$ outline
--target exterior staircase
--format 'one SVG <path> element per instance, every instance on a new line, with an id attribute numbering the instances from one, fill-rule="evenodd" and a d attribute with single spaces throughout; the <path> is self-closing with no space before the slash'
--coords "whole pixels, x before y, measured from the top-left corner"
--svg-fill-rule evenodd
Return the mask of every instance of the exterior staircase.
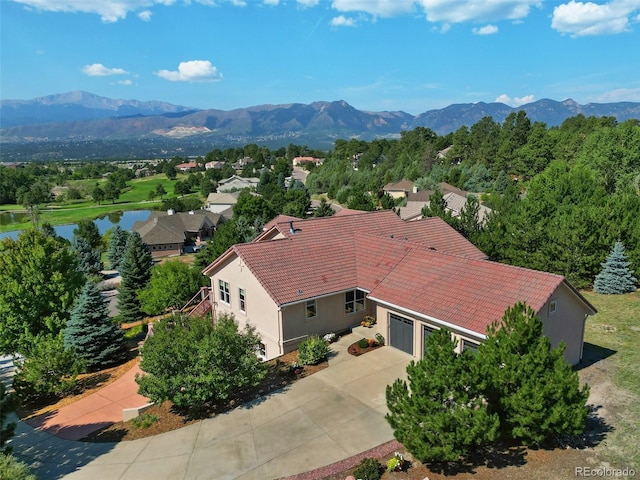
<path id="1" fill-rule="evenodd" d="M 190 317 L 200 317 L 206 315 L 212 311 L 212 304 L 210 298 L 210 287 L 201 287 L 199 291 L 179 310 L 184 313 L 185 313 Z"/>

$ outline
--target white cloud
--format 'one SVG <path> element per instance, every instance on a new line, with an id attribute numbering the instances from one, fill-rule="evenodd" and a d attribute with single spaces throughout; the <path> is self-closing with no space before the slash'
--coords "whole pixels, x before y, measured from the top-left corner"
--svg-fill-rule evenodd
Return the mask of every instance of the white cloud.
<path id="1" fill-rule="evenodd" d="M 613 0 L 607 3 L 599 4 L 588 2 L 577 2 L 572 0 L 568 3 L 559 5 L 554 8 L 551 27 L 561 33 L 567 33 L 574 37 L 596 35 L 616 34 L 628 31 L 631 17 L 640 9 L 640 0 Z"/>
<path id="2" fill-rule="evenodd" d="M 413 12 L 415 0 L 333 0 L 332 4 L 332 8 L 340 12 L 363 12 L 375 16 L 390 17 Z"/>
<path id="3" fill-rule="evenodd" d="M 493 25 L 486 25 L 486 26 L 478 28 L 473 28 L 472 32 L 476 35 L 491 35 L 497 33 L 498 33 L 498 27 L 497 27 Z"/>
<path id="4" fill-rule="evenodd" d="M 274 6 L 278 6 L 279 4 L 279 0 L 263 0 L 263 4 L 265 5 Z"/>
<path id="5" fill-rule="evenodd" d="M 145 10 L 140 12 L 136 15 L 143 21 L 148 22 L 151 20 L 152 12 L 148 10 Z"/>
<path id="6" fill-rule="evenodd" d="M 89 76 L 107 76 L 127 74 L 128 73 L 126 70 L 119 68 L 109 68 L 99 63 L 89 65 L 85 65 L 82 69 L 83 73 Z"/>
<path id="7" fill-rule="evenodd" d="M 495 102 L 503 103 L 513 107 L 517 107 L 534 101 L 534 95 L 527 95 L 523 97 L 518 97 L 510 98 L 507 94 L 502 94 L 496 98 Z"/>
<path id="8" fill-rule="evenodd" d="M 297 0 L 297 3 L 302 6 L 305 7 L 314 7 L 318 5 L 320 0 Z"/>
<path id="9" fill-rule="evenodd" d="M 342 26 L 353 27 L 357 26 L 357 22 L 352 18 L 348 18 L 342 15 L 340 15 L 340 16 L 332 18 L 331 23 L 330 21 L 331 26 L 338 27 Z"/>
<path id="10" fill-rule="evenodd" d="M 159 77 L 171 81 L 203 82 L 222 81 L 223 76 L 210 61 L 198 60 L 193 60 L 180 63 L 177 71 L 161 70 L 155 73 Z"/>
<path id="11" fill-rule="evenodd" d="M 622 89 L 618 89 L 606 92 L 595 97 L 591 101 L 598 103 L 626 102 L 640 102 L 640 88 L 624 88 Z"/>
<path id="12" fill-rule="evenodd" d="M 128 79 L 124 80 L 123 80 L 116 82 L 120 85 L 128 86 L 133 84 L 132 80 Z"/>
<path id="13" fill-rule="evenodd" d="M 531 7 L 540 7 L 543 3 L 539 0 L 523 0 L 519 1 L 507 0 L 459 0 L 455 1 L 445 0 L 417 0 L 424 10 L 428 21 L 436 22 L 460 23 L 468 21 L 488 22 L 502 20 L 516 20 L 527 17 L 530 11 Z"/>

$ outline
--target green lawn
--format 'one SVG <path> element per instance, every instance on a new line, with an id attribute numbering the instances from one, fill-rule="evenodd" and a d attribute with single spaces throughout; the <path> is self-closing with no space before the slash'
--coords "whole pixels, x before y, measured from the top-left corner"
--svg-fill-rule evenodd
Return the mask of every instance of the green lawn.
<path id="1" fill-rule="evenodd" d="M 640 439 L 640 343 L 640 292 L 623 295 L 603 295 L 585 291 L 584 296 L 598 309 L 598 314 L 588 319 L 585 334 L 585 352 L 598 352 L 599 361 L 584 369 L 583 376 L 591 385 L 592 392 L 602 406 L 603 416 L 613 420 L 606 438 L 596 449 L 599 459 L 620 467 L 629 466 L 640 470 L 640 450 L 638 446 Z"/>
<path id="2" fill-rule="evenodd" d="M 172 196 L 175 182 L 168 179 L 166 175 L 162 174 L 133 180 L 127 182 L 127 188 L 115 203 L 105 202 L 99 205 L 91 200 L 81 200 L 63 203 L 54 203 L 41 207 L 41 222 L 48 222 L 54 225 L 70 224 L 86 218 L 94 219 L 101 215 L 119 211 L 150 209 L 161 203 L 158 197 L 153 203 L 148 200 L 150 191 L 155 190 L 158 184 L 162 184 L 168 194 L 164 197 Z M 31 227 L 31 221 L 4 225 L 0 225 L 0 232 Z M 90 190 L 96 183 L 104 183 L 105 180 L 88 180 L 72 181 L 68 184 L 80 187 L 84 187 Z M 0 205 L 0 213 L 4 211 L 20 211 L 25 209 L 21 206 L 11 205 Z M 178 175 L 179 180 L 186 178 L 186 175 Z"/>

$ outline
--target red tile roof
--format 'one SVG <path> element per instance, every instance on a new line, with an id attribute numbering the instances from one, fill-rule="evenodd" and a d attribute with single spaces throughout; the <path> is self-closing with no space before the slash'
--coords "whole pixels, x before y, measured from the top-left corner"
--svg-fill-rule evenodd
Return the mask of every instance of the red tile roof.
<path id="1" fill-rule="evenodd" d="M 294 220 L 295 234 L 289 231 L 289 222 L 276 221 L 271 231 L 279 231 L 285 238 L 235 245 L 205 269 L 204 274 L 211 275 L 231 258 L 238 256 L 254 275 L 278 306 L 356 288 L 368 291 L 371 298 L 394 305 L 418 314 L 434 318 L 482 334 L 490 323 L 501 318 L 506 308 L 524 300 L 537 312 L 564 281 L 562 276 L 486 261 L 485 256 L 452 228 L 439 218 L 430 218 L 415 222 L 403 222 L 393 211 L 379 211 L 344 216 Z"/>

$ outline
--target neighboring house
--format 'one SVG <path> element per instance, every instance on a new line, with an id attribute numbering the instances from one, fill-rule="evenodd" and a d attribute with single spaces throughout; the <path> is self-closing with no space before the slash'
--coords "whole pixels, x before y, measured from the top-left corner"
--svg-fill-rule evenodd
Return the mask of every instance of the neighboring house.
<path id="1" fill-rule="evenodd" d="M 226 179 L 220 181 L 217 188 L 218 192 L 229 192 L 233 190 L 241 190 L 245 188 L 256 188 L 259 183 L 259 178 L 251 177 L 246 178 L 234 175 Z"/>
<path id="2" fill-rule="evenodd" d="M 190 162 L 188 163 L 184 163 L 176 165 L 177 169 L 184 173 L 196 168 L 197 164 L 194 162 Z"/>
<path id="3" fill-rule="evenodd" d="M 448 327 L 458 341 L 458 350 L 474 348 L 484 340 L 487 326 L 501 318 L 505 310 L 519 301 L 525 301 L 537 312 L 544 324 L 544 332 L 555 346 L 562 342 L 566 343 L 565 358 L 574 365 L 582 358 L 583 333 L 587 316 L 595 313 L 595 308 L 561 276 L 488 261 L 483 253 L 438 217 L 406 223 L 390 210 L 373 212 L 347 212 L 331 217 L 296 220 L 289 217 L 277 217 L 254 242 L 234 245 L 202 271 L 210 277 L 212 287 L 208 301 L 213 307 L 213 316 L 223 313 L 234 314 L 240 325 L 251 324 L 261 336 L 266 358 L 271 359 L 295 349 L 300 341 L 310 335 L 345 331 L 359 324 L 366 314 L 376 316 L 377 324 L 370 334 L 381 333 L 389 345 L 419 358 L 423 357 L 425 339 L 435 329 Z"/>
<path id="4" fill-rule="evenodd" d="M 414 189 L 414 183 L 408 180 L 404 180 L 394 183 L 389 183 L 383 187 L 383 192 L 391 195 L 395 199 L 402 198 L 406 198 Z"/>
<path id="5" fill-rule="evenodd" d="M 292 162 L 294 167 L 295 166 L 302 166 L 306 164 L 311 163 L 316 164 L 314 165 L 319 166 L 323 164 L 323 159 L 307 156 L 298 156 L 300 157 L 295 157 Z"/>
<path id="6" fill-rule="evenodd" d="M 400 207 L 400 217 L 404 220 L 414 220 L 422 218 L 422 208 L 430 204 L 430 197 L 434 192 L 434 190 L 419 191 L 421 192 L 410 193 L 407 198 L 407 202 L 406 206 Z M 454 217 L 458 217 L 465 203 L 468 193 L 445 182 L 441 182 L 437 186 L 443 194 L 447 209 L 451 212 Z M 491 209 L 481 204 L 479 207 L 478 217 L 481 224 L 486 221 Z"/>
<path id="7" fill-rule="evenodd" d="M 222 219 L 220 214 L 203 210 L 175 213 L 172 209 L 167 212 L 152 212 L 148 220 L 135 222 L 131 230 L 138 232 L 154 258 L 171 255 L 180 255 L 183 251 L 185 244 L 191 242 L 197 244 L 212 237 Z"/>
<path id="8" fill-rule="evenodd" d="M 214 169 L 221 169 L 224 167 L 224 163 L 219 161 L 213 161 L 205 163 L 205 170 Z"/>
<path id="9" fill-rule="evenodd" d="M 242 170 L 245 166 L 256 163 L 254 159 L 250 157 L 244 157 L 238 160 L 232 165 L 234 169 L 238 170 Z"/>
<path id="10" fill-rule="evenodd" d="M 237 199 L 239 195 L 239 192 L 225 193 L 210 193 L 207 198 L 205 206 L 206 210 L 221 214 L 229 219 L 228 212 L 232 213 L 233 206 L 237 203 Z"/>

